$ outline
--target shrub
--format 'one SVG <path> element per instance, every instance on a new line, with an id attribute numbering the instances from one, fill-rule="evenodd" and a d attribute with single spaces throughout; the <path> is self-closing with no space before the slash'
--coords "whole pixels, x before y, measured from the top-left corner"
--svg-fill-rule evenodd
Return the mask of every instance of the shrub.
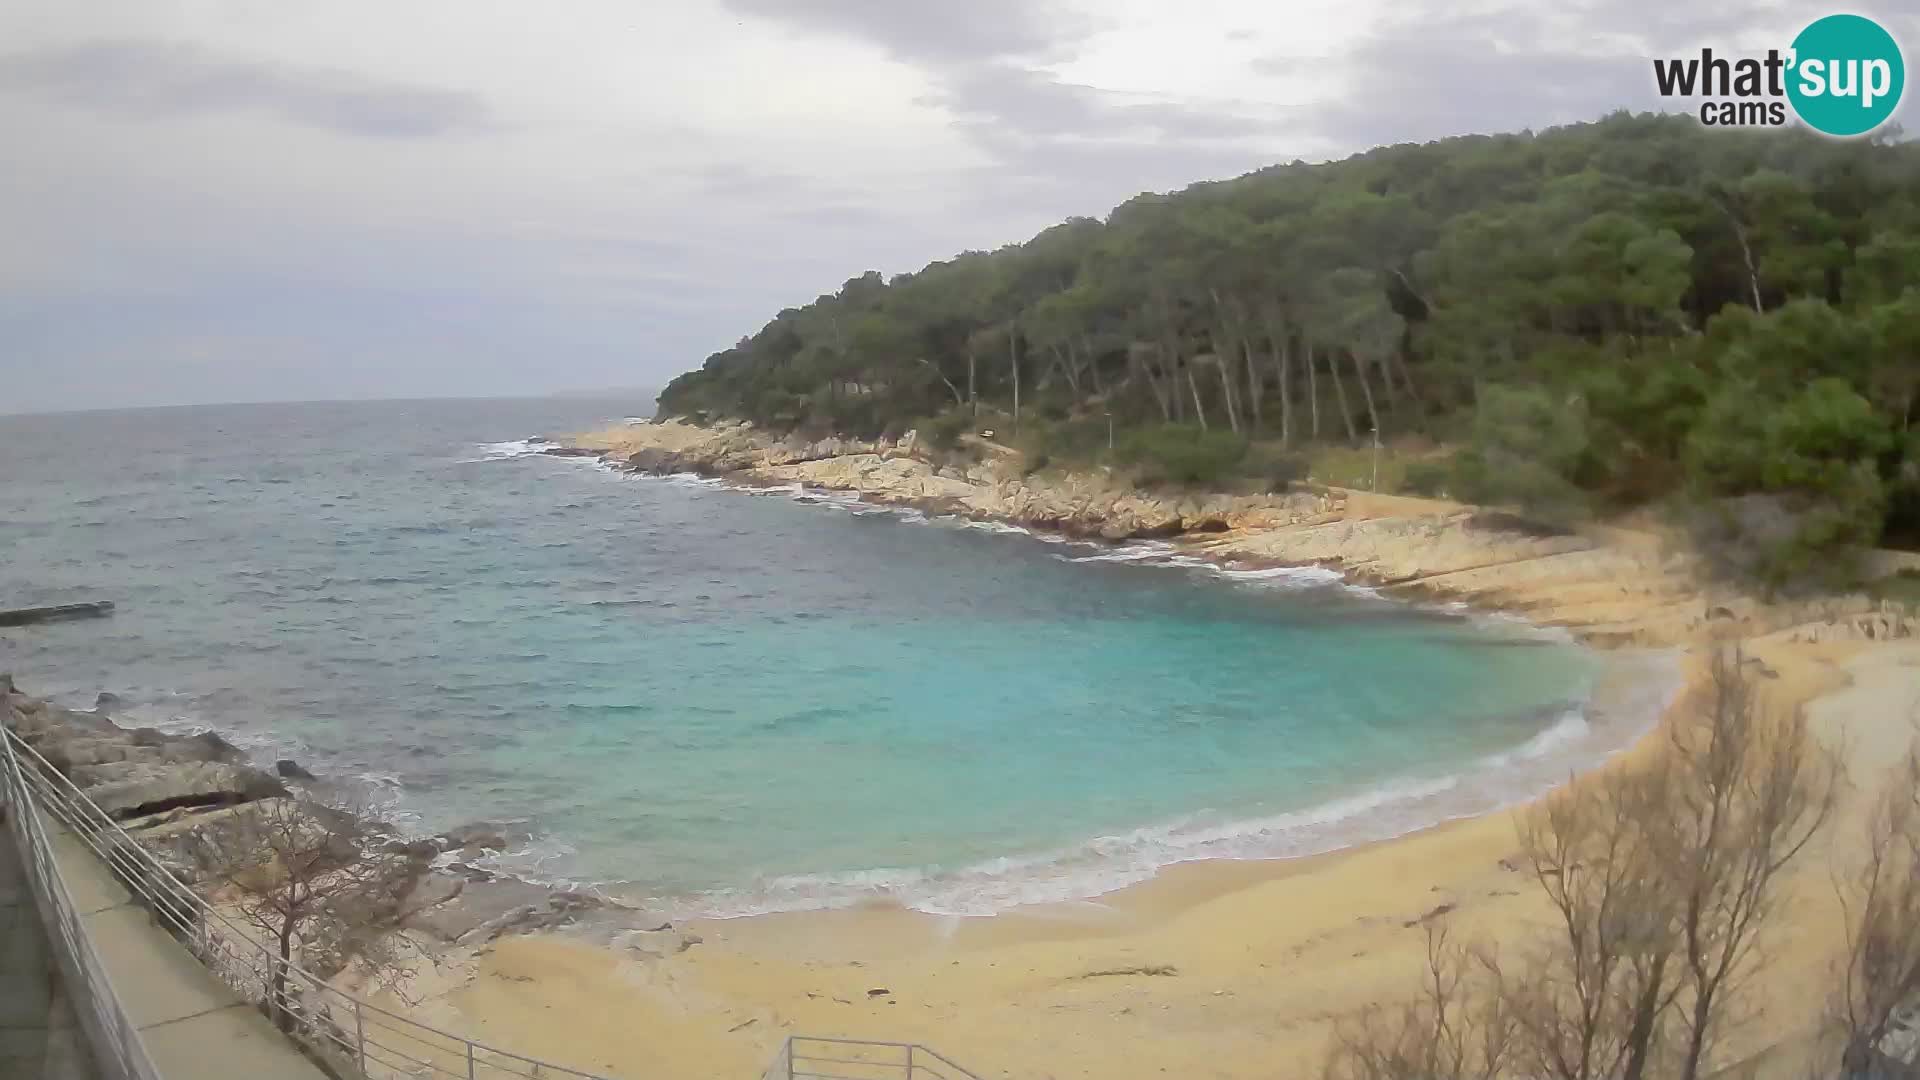
<path id="1" fill-rule="evenodd" d="M 1405 466 L 1401 486 L 1405 493 L 1428 497 L 1442 497 L 1447 494 L 1454 467 L 1452 459 L 1431 459 L 1410 462 Z"/>
<path id="2" fill-rule="evenodd" d="M 1245 437 L 1229 431 L 1209 431 L 1186 425 L 1166 424 L 1130 432 L 1116 448 L 1121 460 L 1141 468 L 1143 481 L 1159 481 L 1182 486 L 1198 486 L 1215 484 L 1246 456 L 1249 445 Z"/>
<path id="3" fill-rule="evenodd" d="M 1823 496 L 1803 493 L 1747 494 L 1697 506 L 1691 519 L 1696 543 L 1711 570 L 1718 576 L 1761 584 L 1770 592 L 1808 587 L 1831 588 L 1851 586 L 1859 581 L 1860 556 L 1878 540 L 1883 511 L 1882 490 L 1869 468 L 1856 469 L 1851 482 Z"/>
<path id="4" fill-rule="evenodd" d="M 1515 507 L 1528 516 L 1559 526 L 1586 517 L 1587 496 L 1570 478 L 1588 448 L 1586 411 L 1581 401 L 1558 402 L 1543 389 L 1488 386 L 1475 415 L 1473 446 L 1457 455 L 1449 472 L 1451 490 L 1464 501 Z"/>
<path id="5" fill-rule="evenodd" d="M 915 426 L 920 435 L 930 446 L 943 451 L 949 451 L 958 447 L 960 437 L 972 429 L 974 419 L 966 412 L 956 410 L 923 420 Z"/>
<path id="6" fill-rule="evenodd" d="M 1239 470 L 1241 474 L 1258 482 L 1263 490 L 1272 493 L 1280 493 L 1287 490 L 1295 483 L 1305 480 L 1310 473 L 1310 459 L 1306 454 L 1284 449 L 1272 443 L 1251 446 Z"/>

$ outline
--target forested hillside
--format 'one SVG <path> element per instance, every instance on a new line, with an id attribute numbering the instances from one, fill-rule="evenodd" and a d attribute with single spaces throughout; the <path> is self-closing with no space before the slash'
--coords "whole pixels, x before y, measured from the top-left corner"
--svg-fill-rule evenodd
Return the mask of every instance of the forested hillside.
<path id="1" fill-rule="evenodd" d="M 946 443 L 967 425 L 1000 426 L 1039 462 L 1112 459 L 1165 482 L 1301 479 L 1316 448 L 1384 444 L 1396 465 L 1383 485 L 1513 505 L 1548 521 L 1656 504 L 1681 514 L 1742 568 L 1781 581 L 1828 566 L 1822 553 L 1878 541 L 1920 541 L 1920 430 L 1912 421 L 1920 377 L 1920 143 L 1833 140 L 1791 130 L 1706 130 L 1690 117 L 1618 114 L 1592 124 L 1383 148 L 1327 165 L 1296 162 L 1166 195 L 1139 195 L 1100 219 L 1074 218 L 1016 246 L 961 255 L 891 279 L 871 271 L 767 325 L 668 386 L 661 414 L 745 418 L 765 426 L 872 434 L 915 427 Z"/>

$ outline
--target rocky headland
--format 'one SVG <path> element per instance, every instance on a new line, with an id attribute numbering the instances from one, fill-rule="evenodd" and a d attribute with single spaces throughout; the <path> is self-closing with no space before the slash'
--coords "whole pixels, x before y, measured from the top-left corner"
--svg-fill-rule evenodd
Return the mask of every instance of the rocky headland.
<path id="1" fill-rule="evenodd" d="M 1685 646 L 1705 636 L 1751 638 L 1790 627 L 1820 640 L 1920 637 L 1920 618 L 1862 595 L 1795 602 L 1769 601 L 1737 587 L 1712 583 L 1696 555 L 1654 532 L 1608 527 L 1561 531 L 1537 529 L 1509 515 L 1455 503 L 1302 484 L 1279 495 L 1140 491 L 1114 471 L 1029 470 L 1016 450 L 970 435 L 954 450 L 938 451 L 910 433 L 899 439 L 804 438 L 774 435 L 745 423 L 699 425 L 667 419 L 574 435 L 550 446 L 548 454 L 595 457 L 620 470 L 649 475 L 699 474 L 747 487 L 802 487 L 855 494 L 864 500 L 1110 542 L 1149 539 L 1173 542 L 1184 552 L 1242 568 L 1324 566 L 1393 598 L 1470 605 L 1564 628 L 1596 646 Z"/>

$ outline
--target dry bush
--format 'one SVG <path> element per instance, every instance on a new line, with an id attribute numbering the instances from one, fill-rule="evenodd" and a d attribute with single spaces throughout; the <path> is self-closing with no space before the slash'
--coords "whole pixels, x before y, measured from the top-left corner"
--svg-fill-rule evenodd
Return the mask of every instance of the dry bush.
<path id="1" fill-rule="evenodd" d="M 405 975 L 404 939 L 390 932 L 400 914 L 396 898 L 409 889 L 418 869 L 409 859 L 378 849 L 366 831 L 366 818 L 353 807 L 331 806 L 286 797 L 247 803 L 218 825 L 199 832 L 197 857 L 245 921 L 264 933 L 275 954 L 266 976 L 265 1008 L 281 1030 L 292 1030 L 298 1009 L 288 984 L 293 964 L 325 979 L 351 963 L 363 965 L 374 980 L 394 984 Z"/>
<path id="2" fill-rule="evenodd" d="M 1781 874 L 1828 821 L 1839 780 L 1838 762 L 1815 745 L 1800 715 L 1770 716 L 1739 650 L 1715 654 L 1703 697 L 1672 723 L 1670 743 L 1649 763 L 1616 766 L 1576 781 L 1523 814 L 1519 830 L 1522 854 L 1553 914 L 1551 931 L 1521 949 L 1518 963 L 1500 965 L 1489 955 L 1430 943 L 1423 997 L 1394 1017 L 1372 1009 L 1357 1023 L 1340 1026 L 1328 1072 L 1339 1080 L 1516 1076 L 1560 1080 L 1641 1080 L 1655 1076 L 1697 1080 L 1713 1063 L 1715 1048 L 1744 1002 L 1765 930 L 1779 914 Z"/>
<path id="3" fill-rule="evenodd" d="M 1845 916 L 1846 950 L 1839 964 L 1831 1019 L 1844 1076 L 1872 1075 L 1890 1059 L 1903 1065 L 1914 1065 L 1920 1044 L 1898 1047 L 1888 1044 L 1897 1019 L 1920 999 L 1920 744 L 1916 744 L 1886 785 L 1868 823 L 1866 856 L 1857 870 L 1836 882 Z"/>
<path id="4" fill-rule="evenodd" d="M 1601 1077 L 1641 1078 L 1667 1040 L 1669 1010 L 1677 992 L 1678 966 L 1673 960 L 1676 906 L 1659 864 L 1660 852 L 1648 827 L 1664 814 L 1673 772 L 1665 767 L 1640 770 L 1621 769 L 1576 782 L 1525 815 L 1519 828 L 1523 857 L 1553 909 L 1555 925 L 1504 986 L 1522 1031 L 1518 1054 L 1525 1074 L 1579 1080 Z"/>
<path id="5" fill-rule="evenodd" d="M 1649 836 L 1661 848 L 1660 869 L 1679 905 L 1679 954 L 1687 987 L 1680 1005 L 1686 1039 L 1677 1075 L 1684 1080 L 1697 1080 L 1739 1005 L 1739 997 L 1753 975 L 1764 928 L 1779 914 L 1781 872 L 1804 851 L 1830 818 L 1841 783 L 1841 763 L 1812 740 L 1801 712 L 1771 718 L 1759 699 L 1756 682 L 1739 649 L 1725 649 L 1713 657 L 1708 700 L 1695 722 L 1675 724 L 1667 761 L 1674 774 L 1663 820 L 1649 822 Z"/>
<path id="6" fill-rule="evenodd" d="M 1336 1025 L 1333 1048 L 1323 1072 L 1327 1080 L 1490 1080 L 1501 1075 L 1510 1060 L 1515 1024 L 1505 1011 L 1508 996 L 1498 991 L 1499 967 L 1491 954 L 1468 949 L 1452 941 L 1445 922 L 1427 923 L 1426 967 L 1419 997 L 1395 1010 L 1375 1005 Z"/>

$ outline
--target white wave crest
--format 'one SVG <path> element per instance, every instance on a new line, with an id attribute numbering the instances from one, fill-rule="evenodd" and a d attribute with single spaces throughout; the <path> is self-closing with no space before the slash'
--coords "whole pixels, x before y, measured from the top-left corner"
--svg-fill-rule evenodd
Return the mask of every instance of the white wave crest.
<path id="1" fill-rule="evenodd" d="M 1491 767 L 1499 767 L 1521 762 L 1538 760 L 1568 749 L 1591 736 L 1593 732 L 1582 708 L 1575 707 L 1564 710 L 1556 722 L 1514 749 L 1487 757 L 1486 764 Z"/>
<path id="2" fill-rule="evenodd" d="M 774 876 L 743 889 L 710 893 L 695 899 L 685 913 L 725 919 L 781 911 L 839 908 L 875 901 L 891 902 L 933 915 L 988 916 L 1019 906 L 1091 899 L 1148 879 L 1168 865 L 1205 859 L 1264 859 L 1315 854 L 1411 831 L 1433 823 L 1427 804 L 1460 786 L 1456 776 L 1403 779 L 1304 809 L 1251 820 L 1207 822 L 1192 818 L 1094 838 L 1071 848 L 1046 853 L 998 857 L 953 870 L 889 867 L 832 873 Z"/>
<path id="3" fill-rule="evenodd" d="M 530 438 L 480 444 L 483 457 L 470 460 L 502 460 L 544 453 L 551 444 L 544 439 Z"/>

